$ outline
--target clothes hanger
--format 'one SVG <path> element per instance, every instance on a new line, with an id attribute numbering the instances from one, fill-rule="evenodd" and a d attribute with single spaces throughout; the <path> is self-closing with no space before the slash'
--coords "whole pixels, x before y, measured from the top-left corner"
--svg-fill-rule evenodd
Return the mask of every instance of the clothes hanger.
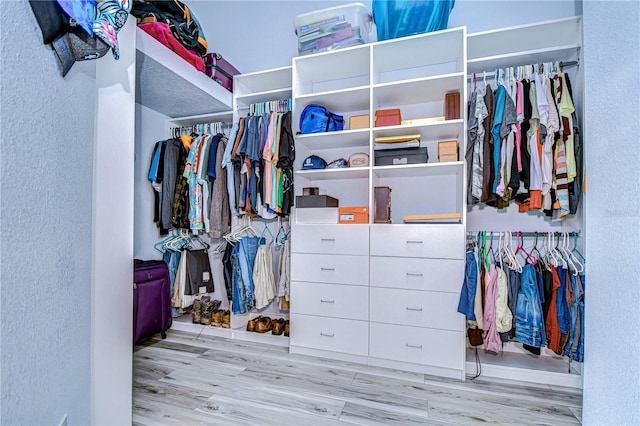
<path id="1" fill-rule="evenodd" d="M 574 242 L 574 246 L 572 250 L 572 253 L 577 253 L 580 257 L 583 263 L 586 263 L 586 259 L 578 249 L 577 246 L 577 232 L 574 232 L 573 234 Z"/>
<path id="2" fill-rule="evenodd" d="M 537 245 L 538 243 L 538 232 L 535 232 L 534 241 L 534 246 L 531 252 L 532 254 L 537 253 L 536 257 L 540 263 L 542 267 L 548 270 L 549 270 L 548 266 L 543 256 L 540 252 Z"/>
<path id="3" fill-rule="evenodd" d="M 568 250 L 568 232 L 562 232 L 562 242 L 561 251 L 565 256 L 568 265 L 574 276 L 577 276 L 579 271 L 577 265 L 573 262 L 573 258 Z"/>
<path id="4" fill-rule="evenodd" d="M 534 267 L 537 263 L 537 259 L 524 249 L 522 245 L 523 241 L 520 232 L 516 232 L 516 237 L 518 241 L 518 246 L 515 252 L 516 256 L 521 250 L 525 255 L 525 260 L 529 260 Z"/>
<path id="5" fill-rule="evenodd" d="M 568 264 L 562 253 L 559 248 L 560 238 L 560 236 L 556 236 L 558 237 L 555 240 L 555 245 L 554 250 L 562 264 L 563 268 L 568 268 Z"/>
<path id="6" fill-rule="evenodd" d="M 509 232 L 505 232 L 505 252 L 509 260 L 509 267 L 513 270 L 518 271 L 516 272 L 521 272 L 522 268 L 514 254 L 511 248 L 512 240 L 512 234 L 509 230 Z M 507 235 L 510 238 L 507 242 Z"/>
<path id="7" fill-rule="evenodd" d="M 272 244 L 275 238 L 271 232 L 268 226 L 266 219 L 263 218 L 264 226 L 263 230 L 260 236 L 259 240 L 262 241 L 265 236 L 265 234 L 267 234 L 271 237 L 271 241 L 267 243 L 265 243 L 269 245 Z"/>

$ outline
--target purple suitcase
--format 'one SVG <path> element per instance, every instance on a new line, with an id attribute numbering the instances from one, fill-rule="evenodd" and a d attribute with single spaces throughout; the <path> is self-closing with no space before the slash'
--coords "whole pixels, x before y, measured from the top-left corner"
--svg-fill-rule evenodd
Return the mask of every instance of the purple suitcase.
<path id="1" fill-rule="evenodd" d="M 166 336 L 166 330 L 170 328 L 172 323 L 169 270 L 163 261 L 145 261 L 135 260 L 134 271 L 134 280 L 133 301 L 134 345 L 159 333 L 164 340 Z"/>
<path id="2" fill-rule="evenodd" d="M 233 76 L 241 73 L 239 71 L 219 54 L 215 53 L 209 53 L 204 57 L 205 65 L 205 73 L 228 90 L 232 92 L 233 90 Z"/>

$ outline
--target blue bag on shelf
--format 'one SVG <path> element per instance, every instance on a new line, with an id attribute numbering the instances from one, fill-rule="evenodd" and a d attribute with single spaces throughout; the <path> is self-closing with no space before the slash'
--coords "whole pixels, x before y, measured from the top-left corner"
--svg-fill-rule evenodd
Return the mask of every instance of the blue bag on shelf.
<path id="1" fill-rule="evenodd" d="M 372 5 L 374 21 L 376 25 L 378 41 L 392 39 L 417 34 L 447 29 L 449 16 L 455 4 L 455 0 L 430 0 L 426 1 L 406 0 L 373 0 Z"/>
<path id="2" fill-rule="evenodd" d="M 311 104 L 306 106 L 302 112 L 300 119 L 300 132 L 304 134 L 325 132 L 338 131 L 343 130 L 344 122 L 343 116 L 332 113 L 325 108 L 321 106 Z"/>

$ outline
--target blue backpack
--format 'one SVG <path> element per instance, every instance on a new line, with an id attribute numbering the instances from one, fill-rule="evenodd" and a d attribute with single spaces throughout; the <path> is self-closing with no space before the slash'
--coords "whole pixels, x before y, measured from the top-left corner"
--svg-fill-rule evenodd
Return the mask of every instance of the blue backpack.
<path id="1" fill-rule="evenodd" d="M 339 131 L 343 130 L 344 120 L 343 116 L 332 113 L 325 108 L 321 106 L 311 104 L 306 106 L 302 112 L 300 119 L 300 132 L 304 134 L 335 131 Z"/>

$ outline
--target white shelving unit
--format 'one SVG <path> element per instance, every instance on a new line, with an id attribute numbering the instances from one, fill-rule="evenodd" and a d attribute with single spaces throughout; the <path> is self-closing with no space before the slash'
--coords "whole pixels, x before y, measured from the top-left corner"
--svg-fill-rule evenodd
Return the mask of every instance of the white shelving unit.
<path id="1" fill-rule="evenodd" d="M 480 72 L 500 68 L 560 60 L 565 61 L 578 60 L 582 43 L 582 26 L 581 17 L 576 16 L 543 22 L 469 34 L 467 42 L 468 46 L 467 68 L 469 73 Z"/>
<path id="2" fill-rule="evenodd" d="M 233 102 L 234 120 L 247 113 L 249 105 L 257 103 L 278 100 L 290 99 L 292 94 L 291 83 L 291 66 L 250 73 L 234 76 L 234 91 Z"/>
<path id="3" fill-rule="evenodd" d="M 443 163 L 437 161 L 438 141 L 456 140 L 461 154 L 465 148 L 466 46 L 466 29 L 458 28 L 293 59 L 294 126 L 298 125 L 301 112 L 308 104 L 317 104 L 345 117 L 345 123 L 354 115 L 369 115 L 371 127 L 344 131 L 296 136 L 295 186 L 297 195 L 302 195 L 302 187 L 312 186 L 338 199 L 340 206 L 367 206 L 370 212 L 368 224 L 358 225 L 325 224 L 295 224 L 292 233 L 292 314 L 291 351 L 463 379 L 464 375 L 464 322 L 453 306 L 463 274 L 465 202 L 464 196 L 465 172 L 462 161 Z M 399 165 L 375 165 L 375 137 L 407 135 L 419 134 L 430 155 L 427 163 Z M 445 94 L 459 92 L 462 118 L 419 125 L 375 126 L 375 110 L 400 108 L 403 120 L 444 116 Z M 304 159 L 310 155 L 317 155 L 329 162 L 358 152 L 368 153 L 371 162 L 367 167 L 317 170 L 301 170 Z M 374 190 L 376 186 L 392 187 L 391 225 L 373 223 Z M 447 224 L 404 224 L 404 215 L 437 214 L 458 213 L 461 219 Z M 444 267 L 433 260 L 441 247 L 449 247 L 451 259 Z M 349 275 L 343 270 L 345 262 L 352 266 Z M 377 269 L 380 264 L 388 265 L 384 272 Z M 360 307 L 352 313 L 345 308 Z M 435 274 L 440 278 L 427 279 Z"/>
<path id="4" fill-rule="evenodd" d="M 467 73 L 476 73 L 514 66 L 560 61 L 579 61 L 581 56 L 582 36 L 582 27 L 581 16 L 560 19 L 470 34 L 467 38 Z M 486 376 L 581 388 L 580 363 L 571 363 L 571 368 L 567 357 L 560 357 L 545 349 L 540 356 L 536 357 L 523 350 L 520 343 L 510 342 L 505 345 L 503 354 L 497 355 L 481 350 L 482 374 Z M 521 215 L 512 220 L 510 214 L 519 214 L 512 210 L 498 218 L 496 213 L 470 210 L 468 223 L 474 222 L 472 230 L 490 230 L 497 226 L 502 230 L 509 230 L 511 226 L 517 226 L 517 230 L 543 230 L 545 226 L 554 231 L 575 230 L 582 230 L 582 216 L 579 212 L 574 219 L 567 219 L 560 229 L 543 222 L 536 217 Z M 581 72 L 580 68 L 571 68 L 574 95 L 580 103 Z M 475 374 L 475 353 L 468 349 L 467 356 L 467 373 Z M 580 113 L 579 105 L 575 106 Z"/>
<path id="5" fill-rule="evenodd" d="M 234 76 L 234 86 L 232 120 L 236 123 L 240 118 L 248 115 L 250 105 L 258 103 L 290 99 L 292 95 L 292 81 L 291 66 L 272 69 Z M 273 301 L 270 305 L 261 312 L 253 311 L 243 314 L 231 314 L 231 327 L 228 331 L 233 339 L 265 343 L 281 346 L 289 346 L 289 338 L 282 335 L 276 337 L 270 333 L 263 334 L 246 331 L 247 321 L 260 315 L 266 315 L 272 317 L 288 317 L 288 313 L 283 313 L 278 310 L 277 301 Z M 277 235 L 278 229 L 273 227 L 275 222 L 271 220 L 271 231 L 273 235 Z M 232 218 L 232 227 L 239 226 L 237 218 Z M 270 226 L 265 222 L 265 226 Z"/>
<path id="6" fill-rule="evenodd" d="M 392 186 L 392 211 L 396 211 L 393 223 L 403 223 L 403 210 L 409 209 L 406 214 L 421 214 L 420 210 L 395 202 L 396 199 L 409 199 L 408 193 L 416 188 L 407 184 L 402 178 L 416 178 L 420 187 L 432 187 L 443 193 L 424 200 L 418 196 L 418 203 L 425 213 L 459 213 L 462 217 L 459 223 L 464 226 L 465 207 L 463 195 L 464 171 L 461 162 L 437 163 L 437 145 L 439 141 L 456 140 L 461 154 L 465 146 L 465 109 L 463 105 L 466 91 L 465 29 L 452 29 L 439 32 L 409 37 L 313 55 L 293 58 L 294 127 L 298 125 L 301 112 L 308 104 L 319 104 L 333 112 L 344 116 L 347 124 L 350 116 L 369 114 L 371 128 L 328 133 L 297 135 L 296 140 L 296 191 L 299 196 L 304 186 L 317 186 L 329 195 L 339 199 L 341 206 L 356 206 L 355 201 L 367 200 L 364 204 L 373 212 L 373 186 Z M 407 135 L 420 133 L 422 143 L 429 151 L 429 163 L 403 166 L 375 166 L 374 141 L 376 137 Z M 461 93 L 460 109 L 463 115 L 460 119 L 437 122 L 421 125 L 403 125 L 384 127 L 374 127 L 376 109 L 400 108 L 403 120 L 443 116 L 444 98 L 450 92 Z M 339 158 L 347 158 L 355 152 L 366 152 L 370 158 L 369 174 L 365 168 L 352 173 L 349 169 L 337 170 L 301 171 L 302 160 L 313 153 L 330 162 Z M 355 186 L 365 190 L 366 194 L 355 193 Z M 342 185 L 331 185 L 335 180 L 342 180 Z M 454 177 L 446 182 L 439 177 Z M 443 199 L 447 205 L 436 206 Z M 452 193 L 457 201 L 450 203 Z M 360 183 L 364 179 L 369 180 L 364 186 Z"/>

